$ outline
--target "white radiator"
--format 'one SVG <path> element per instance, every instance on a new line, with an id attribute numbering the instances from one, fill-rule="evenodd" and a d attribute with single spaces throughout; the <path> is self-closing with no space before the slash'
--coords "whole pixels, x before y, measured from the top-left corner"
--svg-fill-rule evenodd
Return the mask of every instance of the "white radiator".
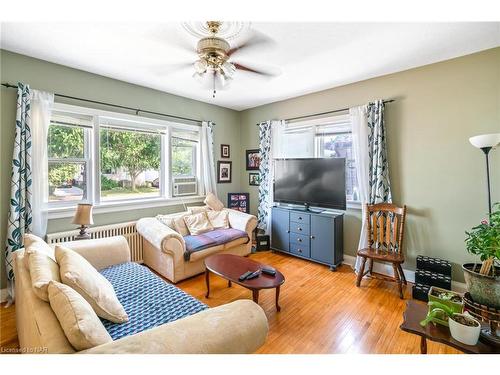
<path id="1" fill-rule="evenodd" d="M 116 236 L 124 236 L 128 242 L 131 253 L 131 260 L 135 262 L 142 263 L 143 261 L 143 246 L 142 237 L 136 230 L 136 221 L 130 222 L 114 224 L 89 228 L 87 231 L 90 235 L 92 239 Z M 47 233 L 46 240 L 49 245 L 50 244 L 73 241 L 79 233 L 79 229 L 75 230 L 48 234 Z"/>

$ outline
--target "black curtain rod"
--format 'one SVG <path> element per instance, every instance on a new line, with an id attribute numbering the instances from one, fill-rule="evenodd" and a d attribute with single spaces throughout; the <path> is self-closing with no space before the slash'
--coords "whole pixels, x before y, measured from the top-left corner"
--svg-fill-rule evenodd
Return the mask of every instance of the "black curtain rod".
<path id="1" fill-rule="evenodd" d="M 344 109 L 340 109 L 328 111 L 320 113 L 313 114 L 301 116 L 296 117 L 292 118 L 285 119 L 285 121 L 291 121 L 301 119 L 329 114 L 347 111 L 350 109 L 348 108 L 342 108 Z M 384 100 L 383 102 L 384 104 L 393 102 L 396 100 L 392 99 L 389 99 L 391 100 Z"/>
<path id="2" fill-rule="evenodd" d="M 192 122 L 201 123 L 201 120 L 194 119 L 178 116 L 151 111 L 139 109 L 140 108 L 134 108 L 126 106 L 118 105 L 110 103 L 81 98 L 60 94 L 55 93 L 54 95 L 58 97 L 86 102 L 118 108 L 127 110 L 134 111 L 137 116 L 140 113 L 145 113 L 150 114 L 167 117 L 175 119 L 183 120 Z M 8 88 L 18 88 L 18 85 L 12 85 L 8 83 L 2 83 L 1 85 Z"/>

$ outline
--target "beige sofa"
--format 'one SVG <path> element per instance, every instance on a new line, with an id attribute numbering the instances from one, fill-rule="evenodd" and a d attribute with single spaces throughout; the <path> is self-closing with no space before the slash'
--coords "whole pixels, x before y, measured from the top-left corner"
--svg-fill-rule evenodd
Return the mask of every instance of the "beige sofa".
<path id="1" fill-rule="evenodd" d="M 164 224 L 154 217 L 147 217 L 139 220 L 136 225 L 137 230 L 143 238 L 143 259 L 144 263 L 169 280 L 176 283 L 182 280 L 201 273 L 205 271 L 204 259 L 211 254 L 220 253 L 226 253 L 244 256 L 251 253 L 251 242 L 244 238 L 237 239 L 222 245 L 215 246 L 193 253 L 188 262 L 184 258 L 184 254 L 186 250 L 186 245 L 182 236 L 177 232 Z M 231 209 L 224 208 L 223 210 L 228 212 L 228 216 L 230 227 L 245 231 L 250 239 L 257 224 L 257 220 L 255 216 Z M 184 212 L 167 216 L 178 216 L 188 214 Z"/>
<path id="2" fill-rule="evenodd" d="M 241 300 L 232 303 L 208 309 L 190 316 L 102 345 L 87 350 L 81 353 L 234 353 L 252 353 L 264 343 L 268 332 L 267 318 L 261 308 L 250 300 Z M 49 303 L 37 297 L 33 291 L 29 271 L 25 266 L 23 248 L 14 254 L 15 289 L 16 299 L 15 305 L 17 329 L 20 346 L 24 353 L 74 353 L 75 350 L 68 341 L 60 324 Z M 112 237 L 103 239 L 69 242 L 64 245 L 82 254 L 97 270 L 117 264 L 130 261 L 130 251 L 125 237 Z"/>

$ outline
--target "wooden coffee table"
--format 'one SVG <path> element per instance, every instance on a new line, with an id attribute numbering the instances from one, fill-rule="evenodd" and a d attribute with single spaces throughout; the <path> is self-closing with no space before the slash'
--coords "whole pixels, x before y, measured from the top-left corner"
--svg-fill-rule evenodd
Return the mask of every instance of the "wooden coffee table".
<path id="1" fill-rule="evenodd" d="M 228 281 L 229 288 L 232 282 L 242 286 L 252 291 L 254 303 L 258 303 L 259 293 L 260 289 L 269 289 L 276 288 L 276 293 L 275 303 L 278 312 L 280 311 L 279 300 L 280 286 L 284 283 L 285 279 L 283 275 L 277 269 L 275 277 L 262 273 L 259 277 L 242 282 L 237 279 L 247 271 L 256 271 L 265 265 L 248 258 L 236 255 L 226 254 L 216 254 L 206 258 L 205 262 L 206 270 L 206 281 L 207 289 L 206 298 L 209 298 L 210 288 L 210 272 L 220 276 Z"/>

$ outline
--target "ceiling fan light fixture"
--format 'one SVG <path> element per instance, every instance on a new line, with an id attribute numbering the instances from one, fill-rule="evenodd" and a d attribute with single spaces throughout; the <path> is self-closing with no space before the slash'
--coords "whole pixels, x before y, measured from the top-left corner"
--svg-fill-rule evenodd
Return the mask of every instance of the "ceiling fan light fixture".
<path id="1" fill-rule="evenodd" d="M 208 64 L 207 64 L 206 60 L 202 59 L 198 59 L 200 60 L 195 61 L 194 66 L 196 73 L 201 74 L 206 72 Z"/>
<path id="2" fill-rule="evenodd" d="M 227 61 L 225 61 L 221 66 L 221 70 L 223 74 L 227 77 L 232 77 L 236 71 L 236 67 L 231 63 Z"/>

